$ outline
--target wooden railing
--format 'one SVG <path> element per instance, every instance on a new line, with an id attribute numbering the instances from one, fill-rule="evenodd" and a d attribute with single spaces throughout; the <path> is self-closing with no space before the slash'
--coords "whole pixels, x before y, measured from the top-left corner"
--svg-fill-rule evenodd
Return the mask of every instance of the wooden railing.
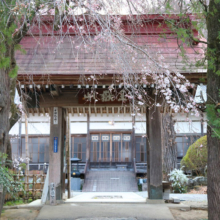
<path id="1" fill-rule="evenodd" d="M 16 182 L 20 182 L 23 186 L 21 190 L 22 191 L 19 191 L 16 197 L 13 197 L 12 194 L 6 192 L 5 201 L 14 200 L 20 200 L 18 199 L 28 200 L 32 199 L 33 200 L 40 199 L 42 195 L 43 188 L 45 179 L 46 178 L 46 174 L 40 173 L 36 174 L 23 174 L 25 175 L 14 174 L 14 179 Z"/>
<path id="2" fill-rule="evenodd" d="M 133 158 L 133 162 L 134 172 L 136 176 L 137 171 L 136 164 L 136 160 L 137 159 Z"/>
<path id="3" fill-rule="evenodd" d="M 84 170 L 84 181 L 85 181 L 87 173 L 88 173 L 89 167 L 89 160 L 87 158 Z"/>

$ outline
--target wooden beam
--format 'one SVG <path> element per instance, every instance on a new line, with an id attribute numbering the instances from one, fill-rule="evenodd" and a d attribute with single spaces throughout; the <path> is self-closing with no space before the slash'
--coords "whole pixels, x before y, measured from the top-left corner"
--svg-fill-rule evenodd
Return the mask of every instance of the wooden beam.
<path id="1" fill-rule="evenodd" d="M 36 110 L 39 117 L 40 115 L 40 113 L 39 108 L 36 108 Z"/>
<path id="2" fill-rule="evenodd" d="M 132 162 L 135 157 L 136 159 L 136 149 L 135 134 L 135 116 L 132 116 L 132 156 L 131 160 L 132 158 Z"/>
<path id="3" fill-rule="evenodd" d="M 51 108 L 48 108 L 49 116 L 51 116 Z"/>
<path id="4" fill-rule="evenodd" d="M 83 107 L 83 114 L 85 117 L 85 107 Z"/>
<path id="5" fill-rule="evenodd" d="M 43 114 L 45 117 L 45 108 L 42 108 Z"/>
<path id="6" fill-rule="evenodd" d="M 89 162 L 90 158 L 90 116 L 88 112 L 87 114 L 87 135 L 86 150 L 86 158 Z"/>
<path id="7" fill-rule="evenodd" d="M 95 116 L 97 116 L 97 109 L 98 108 L 94 107 L 95 111 Z"/>
<path id="8" fill-rule="evenodd" d="M 71 106 L 71 115 L 74 116 L 73 106 L 72 108 Z"/>
<path id="9" fill-rule="evenodd" d="M 60 94 L 60 90 L 58 85 L 52 85 L 54 88 L 54 90 L 50 89 L 50 92 L 52 96 L 59 96 Z"/>
<path id="10" fill-rule="evenodd" d="M 79 117 L 79 107 L 77 107 L 77 113 Z"/>
<path id="11" fill-rule="evenodd" d="M 71 177 L 71 165 L 70 161 L 71 155 L 70 156 L 71 150 L 71 141 L 70 124 L 70 117 L 68 112 L 67 117 L 66 122 L 67 120 L 66 127 L 66 155 L 67 171 L 67 176 L 68 182 L 67 186 L 68 192 L 68 198 L 71 198 L 71 183 L 70 185 Z"/>
<path id="12" fill-rule="evenodd" d="M 35 115 L 34 110 L 35 109 L 30 109 L 32 113 L 33 117 Z"/>

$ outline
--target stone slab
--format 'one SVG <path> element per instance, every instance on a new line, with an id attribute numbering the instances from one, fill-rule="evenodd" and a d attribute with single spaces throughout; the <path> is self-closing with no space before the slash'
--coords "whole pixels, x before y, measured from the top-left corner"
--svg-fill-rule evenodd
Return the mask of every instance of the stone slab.
<path id="1" fill-rule="evenodd" d="M 145 203 L 146 201 L 146 199 L 140 196 L 135 193 L 131 192 L 85 192 L 87 193 L 82 193 L 71 198 L 66 200 L 65 203 L 86 203 L 84 202 L 91 203 Z"/>
<path id="2" fill-rule="evenodd" d="M 166 202 L 162 199 L 146 199 L 146 203 L 149 204 L 163 204 Z"/>

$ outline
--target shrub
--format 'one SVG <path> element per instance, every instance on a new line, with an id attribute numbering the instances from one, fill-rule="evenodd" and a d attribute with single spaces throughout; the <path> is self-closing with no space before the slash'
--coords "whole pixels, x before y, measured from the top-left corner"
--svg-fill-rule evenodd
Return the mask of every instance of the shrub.
<path id="1" fill-rule="evenodd" d="M 187 191 L 187 186 L 186 186 L 188 182 L 188 179 L 181 169 L 180 170 L 176 169 L 174 169 L 174 170 L 170 172 L 171 173 L 167 175 L 170 176 L 169 179 L 170 182 L 174 192 L 177 193 L 186 193 Z"/>
<path id="2" fill-rule="evenodd" d="M 181 161 L 181 166 L 184 167 L 185 170 L 193 170 L 197 171 L 202 170 L 204 173 L 205 168 L 207 164 L 207 136 L 202 136 L 204 137 L 199 138 L 196 142 L 191 145 L 187 151 L 186 155 L 185 155 Z"/>
<path id="3" fill-rule="evenodd" d="M 7 159 L 7 154 L 1 153 L 0 154 L 0 187 L 5 191 L 11 195 L 11 196 L 15 198 L 20 190 L 22 190 L 22 186 L 20 182 L 14 180 L 14 176 L 12 172 L 4 165 L 6 165 L 12 162 L 8 160 Z"/>

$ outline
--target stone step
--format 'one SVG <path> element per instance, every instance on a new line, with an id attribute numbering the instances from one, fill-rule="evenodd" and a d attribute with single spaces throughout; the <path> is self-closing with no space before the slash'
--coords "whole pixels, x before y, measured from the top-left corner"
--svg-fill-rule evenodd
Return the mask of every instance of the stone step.
<path id="1" fill-rule="evenodd" d="M 90 170 L 86 177 L 83 187 L 82 191 L 85 192 L 133 192 L 138 191 L 137 183 L 136 178 L 134 173 L 130 171 L 120 170 L 111 171 L 107 170 L 98 170 L 96 171 Z"/>

